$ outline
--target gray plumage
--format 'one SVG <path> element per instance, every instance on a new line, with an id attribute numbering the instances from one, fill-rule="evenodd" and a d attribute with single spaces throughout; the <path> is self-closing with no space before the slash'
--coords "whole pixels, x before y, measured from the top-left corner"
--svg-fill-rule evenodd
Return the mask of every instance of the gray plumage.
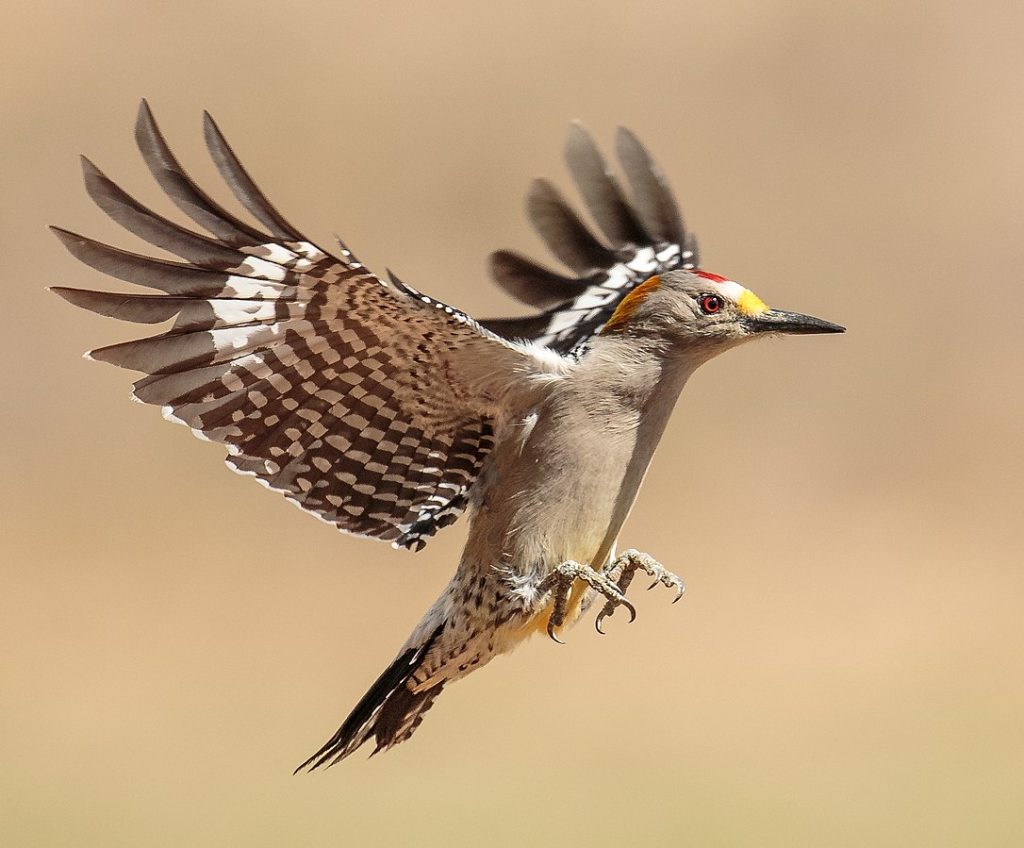
<path id="1" fill-rule="evenodd" d="M 648 557 L 632 551 L 615 558 L 617 538 L 680 390 L 696 367 L 730 347 L 769 332 L 839 332 L 842 328 L 806 316 L 772 310 L 739 284 L 696 269 L 696 249 L 658 167 L 631 133 L 619 131 L 618 153 L 632 191 L 628 199 L 582 126 L 573 125 L 566 151 L 573 177 L 606 242 L 597 237 L 549 182 L 536 181 L 527 200 L 531 220 L 552 251 L 576 276 L 566 276 L 506 250 L 494 254 L 490 265 L 499 285 L 541 313 L 480 323 L 393 276 L 380 280 L 343 245 L 337 257 L 311 243 L 276 210 L 250 177 L 208 114 L 204 119 L 204 135 L 214 163 L 238 200 L 264 229 L 251 226 L 211 199 L 181 168 L 143 102 L 135 131 L 140 150 L 155 179 L 171 200 L 209 235 L 179 226 L 139 203 L 83 158 L 86 189 L 102 210 L 128 230 L 185 261 L 171 261 L 130 253 L 62 229 L 53 230 L 72 255 L 105 274 L 163 292 L 155 295 L 54 288 L 72 304 L 106 316 L 144 324 L 173 322 L 162 334 L 96 349 L 91 358 L 144 372 L 132 389 L 136 398 L 227 449 L 227 464 L 339 529 L 413 549 L 468 510 L 472 516 L 468 541 L 453 578 L 385 671 L 334 736 L 304 766 L 314 768 L 345 757 L 373 737 L 380 751 L 409 738 L 444 687 L 540 631 L 558 637 L 597 597 L 606 600 L 599 620 L 629 603 L 624 594 L 637 569 L 681 593 L 682 582 Z"/>

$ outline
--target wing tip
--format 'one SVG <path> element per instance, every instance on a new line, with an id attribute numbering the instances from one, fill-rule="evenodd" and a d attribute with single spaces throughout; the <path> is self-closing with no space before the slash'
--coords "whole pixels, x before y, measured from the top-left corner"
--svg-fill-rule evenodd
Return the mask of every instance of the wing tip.
<path id="1" fill-rule="evenodd" d="M 500 249 L 491 252 L 487 260 L 489 269 L 493 272 L 497 266 L 503 268 L 520 258 L 516 252 L 508 249 Z"/>
<path id="2" fill-rule="evenodd" d="M 94 202 L 106 211 L 103 195 L 110 192 L 112 184 L 108 177 L 86 155 L 80 155 L 79 160 L 86 192 Z"/>
<path id="3" fill-rule="evenodd" d="M 154 115 L 147 99 L 141 98 L 135 124 L 135 136 L 137 145 L 145 157 L 153 151 L 162 149 L 166 147 Z"/>
<path id="4" fill-rule="evenodd" d="M 528 203 L 536 199 L 545 199 L 551 196 L 552 192 L 557 193 L 557 190 L 551 180 L 543 177 L 536 177 L 530 181 L 526 197 Z"/>
<path id="5" fill-rule="evenodd" d="M 62 227 L 54 225 L 49 225 L 48 228 L 51 232 L 61 243 L 64 247 L 74 254 L 74 247 L 82 244 L 86 241 L 86 237 Z"/>
<path id="6" fill-rule="evenodd" d="M 89 298 L 92 293 L 85 290 L 62 286 L 48 286 L 45 290 L 58 296 L 63 300 L 78 308 L 93 312 L 98 312 L 96 308 L 91 306 L 88 302 Z M 93 351 L 88 351 L 83 354 L 83 358 L 94 362 Z"/>
<path id="7" fill-rule="evenodd" d="M 641 146 L 638 138 L 634 132 L 624 125 L 617 125 L 615 130 L 616 140 L 617 143 L 622 142 L 633 143 Z"/>
<path id="8" fill-rule="evenodd" d="M 574 137 L 590 139 L 592 138 L 591 134 L 581 119 L 575 118 L 569 121 L 568 134 L 570 138 Z"/>
<path id="9" fill-rule="evenodd" d="M 118 345 L 109 345 L 111 346 L 100 347 L 89 350 L 83 354 L 83 358 L 92 362 L 105 362 L 123 367 L 120 362 L 116 361 L 116 357 L 111 352 Z"/>
<path id="10" fill-rule="evenodd" d="M 155 119 L 151 108 L 147 99 L 143 97 L 140 100 L 136 115 L 135 129 L 137 137 L 141 133 L 155 128 Z"/>
<path id="11" fill-rule="evenodd" d="M 81 289 L 74 289 L 68 286 L 47 286 L 46 291 L 51 292 L 61 299 L 66 301 L 73 306 L 90 311 L 96 311 L 90 308 L 82 301 L 86 300 L 89 293 Z M 90 350 L 83 354 L 85 358 L 90 359 L 92 351 Z"/>
<path id="12" fill-rule="evenodd" d="M 583 143 L 591 147 L 596 147 L 593 136 L 581 119 L 572 119 L 569 123 L 567 135 L 567 147 L 571 147 L 575 144 Z"/>
<path id="13" fill-rule="evenodd" d="M 226 145 L 226 140 L 215 120 L 209 111 L 204 109 L 202 119 L 204 136 L 208 145 L 218 142 L 222 144 Z"/>
<path id="14" fill-rule="evenodd" d="M 102 174 L 99 168 L 84 154 L 79 154 L 79 162 L 84 174 L 87 175 L 94 172 L 98 174 Z"/>
<path id="15" fill-rule="evenodd" d="M 76 302 L 77 295 L 81 290 L 70 287 L 62 286 L 47 286 L 46 291 L 50 292 L 60 297 L 73 305 L 78 305 Z"/>

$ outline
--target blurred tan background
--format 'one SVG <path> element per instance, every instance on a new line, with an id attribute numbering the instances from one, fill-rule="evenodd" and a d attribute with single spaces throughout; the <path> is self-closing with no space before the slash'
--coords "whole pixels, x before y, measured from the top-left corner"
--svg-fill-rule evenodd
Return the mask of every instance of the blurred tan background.
<path id="1" fill-rule="evenodd" d="M 774 2 L 598 3 L 201 3 L 5 3 L 0 31 L 3 313 L 0 647 L 0 843 L 13 846 L 550 845 L 1024 845 L 1022 340 L 1024 7 L 1017 3 Z M 660 159 L 702 244 L 705 267 L 745 282 L 771 303 L 848 324 L 846 337 L 799 338 L 748 347 L 706 366 L 687 390 L 623 537 L 685 575 L 690 591 L 676 608 L 657 592 L 640 597 L 638 622 L 612 621 L 604 639 L 586 621 L 563 648 L 538 640 L 446 692 L 412 742 L 367 763 L 360 755 L 325 773 L 292 778 L 291 770 L 332 732 L 398 647 L 449 575 L 466 530 L 460 523 L 416 556 L 338 534 L 221 466 L 220 451 L 128 400 L 129 373 L 81 361 L 82 350 L 130 337 L 135 328 L 78 312 L 42 290 L 51 283 L 101 288 L 107 281 L 69 257 L 43 227 L 53 222 L 135 250 L 141 245 L 92 207 L 81 188 L 76 154 L 83 151 L 141 200 L 170 212 L 133 148 L 132 125 L 139 97 L 148 96 L 177 154 L 225 200 L 202 148 L 199 114 L 208 107 L 274 203 L 322 244 L 338 230 L 372 268 L 389 266 L 424 290 L 482 316 L 515 309 L 485 278 L 485 255 L 498 246 L 540 252 L 522 217 L 522 196 L 533 175 L 567 178 L 560 155 L 568 120 L 580 117 L 608 147 L 617 122 L 633 127 Z"/>

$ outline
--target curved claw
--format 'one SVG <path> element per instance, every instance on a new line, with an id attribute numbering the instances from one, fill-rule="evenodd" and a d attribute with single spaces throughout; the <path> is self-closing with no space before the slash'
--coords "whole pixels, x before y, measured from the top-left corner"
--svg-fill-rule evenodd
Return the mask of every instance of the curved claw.
<path id="1" fill-rule="evenodd" d="M 559 644 L 565 645 L 565 642 L 563 640 L 559 639 L 555 632 L 555 625 L 550 617 L 547 626 L 547 634 L 551 640 Z"/>
<path id="2" fill-rule="evenodd" d="M 648 591 L 650 591 L 654 589 L 661 583 L 661 578 L 657 579 L 648 587 Z"/>
<path id="3" fill-rule="evenodd" d="M 630 614 L 629 624 L 636 620 L 637 614 L 636 607 L 628 600 L 624 596 L 608 602 L 612 609 L 603 608 L 595 620 L 595 628 L 601 635 L 606 635 L 606 631 L 602 628 L 602 624 L 605 619 L 613 615 L 616 609 L 616 605 L 620 605 L 626 608 Z"/>
<path id="4" fill-rule="evenodd" d="M 685 592 L 685 584 L 678 587 L 676 596 L 672 602 L 673 604 L 678 602 L 683 596 Z"/>

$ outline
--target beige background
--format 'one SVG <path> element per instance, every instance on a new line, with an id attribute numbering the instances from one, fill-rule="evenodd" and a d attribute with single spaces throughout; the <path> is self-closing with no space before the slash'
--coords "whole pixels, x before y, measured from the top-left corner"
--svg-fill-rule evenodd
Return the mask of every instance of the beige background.
<path id="1" fill-rule="evenodd" d="M 1024 17 L 1020 3 L 765 2 L 620 3 L 199 3 L 5 3 L 0 27 L 3 314 L 0 647 L 0 844 L 37 846 L 530 845 L 1024 845 L 1021 306 Z M 104 285 L 99 275 L 73 261 L 43 229 L 54 222 L 137 250 L 141 244 L 94 210 L 81 189 L 75 154 L 84 152 L 146 202 L 167 210 L 133 148 L 131 125 L 139 96 L 149 97 L 175 149 L 200 179 L 212 182 L 198 127 L 201 108 L 210 108 L 254 174 L 285 214 L 325 244 L 337 229 L 373 268 L 389 265 L 419 287 L 481 316 L 515 308 L 484 277 L 487 251 L 502 246 L 539 251 L 520 209 L 528 179 L 542 173 L 567 183 L 560 153 L 568 120 L 581 117 L 607 146 L 617 122 L 636 129 L 669 173 L 711 269 L 747 283 L 771 303 L 848 324 L 846 337 L 794 338 L 745 348 L 707 366 L 688 388 L 624 535 L 686 576 L 690 593 L 674 608 L 663 593 L 641 596 L 635 625 L 616 619 L 603 639 L 586 622 L 564 648 L 537 641 L 446 692 L 412 743 L 367 763 L 359 756 L 326 773 L 292 778 L 290 770 L 328 736 L 388 660 L 450 573 L 466 528 L 451 529 L 416 557 L 338 534 L 220 466 L 219 451 L 127 400 L 128 374 L 80 360 L 85 348 L 130 337 L 134 329 L 76 311 L 42 290 L 46 284 Z"/>

